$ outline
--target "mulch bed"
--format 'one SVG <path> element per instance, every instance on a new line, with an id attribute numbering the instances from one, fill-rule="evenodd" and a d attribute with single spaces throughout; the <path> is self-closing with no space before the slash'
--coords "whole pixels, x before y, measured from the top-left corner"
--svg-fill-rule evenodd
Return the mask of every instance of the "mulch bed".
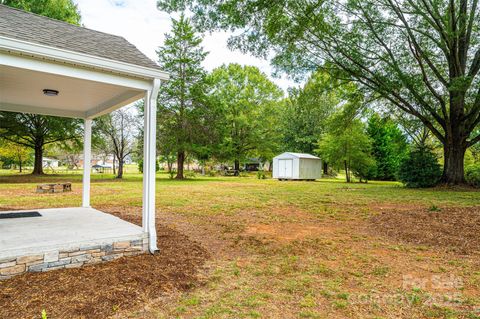
<path id="1" fill-rule="evenodd" d="M 371 228 L 378 234 L 392 238 L 407 243 L 418 245 L 432 246 L 446 249 L 461 254 L 470 254 L 480 251 L 480 207 L 458 207 L 456 208 L 443 208 L 439 211 L 431 211 L 427 209 L 419 209 L 408 211 L 392 210 L 373 216 L 370 220 Z"/>
<path id="2" fill-rule="evenodd" d="M 206 250 L 180 233 L 170 228 L 160 225 L 157 225 L 159 253 L 154 256 L 148 254 L 134 257 L 122 258 L 112 262 L 94 265 L 76 269 L 66 269 L 41 273 L 31 273 L 19 276 L 0 282 L 0 318 L 40 318 L 42 309 L 46 310 L 49 319 L 60 318 L 106 318 L 120 311 L 141 309 L 145 302 L 175 292 L 188 290 L 202 283 L 198 276 L 200 270 L 209 256 Z M 132 222 L 139 223 L 139 217 L 132 217 Z"/>

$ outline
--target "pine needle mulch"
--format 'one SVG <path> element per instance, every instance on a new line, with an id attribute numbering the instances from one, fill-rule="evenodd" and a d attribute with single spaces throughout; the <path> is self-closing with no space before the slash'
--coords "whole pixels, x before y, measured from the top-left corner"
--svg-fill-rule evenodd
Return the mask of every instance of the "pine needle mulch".
<path id="1" fill-rule="evenodd" d="M 392 210 L 376 215 L 370 219 L 371 226 L 377 234 L 398 240 L 409 244 L 431 246 L 454 252 L 460 254 L 469 254 L 480 253 L 480 207 L 461 207 L 441 208 L 433 207 L 429 209 L 403 210 Z"/>
<path id="2" fill-rule="evenodd" d="M 111 262 L 74 269 L 65 269 L 41 273 L 29 273 L 0 282 L 0 318 L 41 318 L 41 311 L 45 310 L 49 319 L 62 318 L 106 318 L 120 311 L 140 309 L 148 301 L 176 292 L 189 290 L 201 284 L 198 274 L 205 262 L 209 257 L 206 250 L 180 233 L 170 228 L 160 225 L 157 225 L 159 253 L 154 256 L 148 254 L 134 257 L 125 257 Z"/>

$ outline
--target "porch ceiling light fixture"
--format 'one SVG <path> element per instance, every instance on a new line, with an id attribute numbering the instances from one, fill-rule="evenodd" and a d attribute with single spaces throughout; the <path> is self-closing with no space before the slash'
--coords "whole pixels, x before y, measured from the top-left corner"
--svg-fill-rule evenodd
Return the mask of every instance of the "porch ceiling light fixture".
<path id="1" fill-rule="evenodd" d="M 51 89 L 44 89 L 43 92 L 45 95 L 50 96 L 57 96 L 59 93 L 59 91 Z"/>

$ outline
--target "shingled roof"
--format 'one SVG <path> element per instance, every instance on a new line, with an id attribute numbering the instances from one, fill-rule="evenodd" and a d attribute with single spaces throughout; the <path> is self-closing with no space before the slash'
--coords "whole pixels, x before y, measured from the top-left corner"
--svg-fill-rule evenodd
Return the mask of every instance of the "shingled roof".
<path id="1" fill-rule="evenodd" d="M 57 48 L 128 63 L 149 68 L 160 69 L 158 65 L 147 57 L 134 46 L 122 37 L 109 34 L 89 29 L 35 14 L 9 7 L 4 5 L 0 5 L 0 36 L 11 38 L 44 45 Z"/>

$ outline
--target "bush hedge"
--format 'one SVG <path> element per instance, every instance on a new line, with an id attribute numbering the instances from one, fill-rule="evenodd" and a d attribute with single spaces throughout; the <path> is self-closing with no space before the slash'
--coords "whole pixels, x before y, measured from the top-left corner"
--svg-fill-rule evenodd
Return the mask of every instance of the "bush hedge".
<path id="1" fill-rule="evenodd" d="M 480 163 L 479 163 L 468 166 L 465 170 L 465 178 L 467 182 L 471 185 L 475 187 L 480 187 Z"/>
<path id="2" fill-rule="evenodd" d="M 400 164 L 398 175 L 398 179 L 405 184 L 405 186 L 412 188 L 422 188 L 435 186 L 439 181 L 442 174 L 441 168 L 435 155 L 432 151 L 426 148 L 412 150 L 404 160 Z"/>

